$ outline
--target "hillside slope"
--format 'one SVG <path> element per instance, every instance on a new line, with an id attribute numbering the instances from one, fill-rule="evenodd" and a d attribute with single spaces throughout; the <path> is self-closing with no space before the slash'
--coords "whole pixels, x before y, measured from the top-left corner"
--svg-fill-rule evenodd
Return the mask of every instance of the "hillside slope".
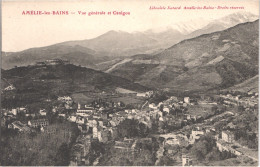
<path id="1" fill-rule="evenodd" d="M 108 57 L 104 56 L 98 55 L 95 51 L 88 48 L 77 45 L 73 46 L 59 45 L 53 45 L 44 47 L 37 48 L 33 48 L 29 49 L 19 52 L 7 53 L 3 54 L 2 59 L 2 68 L 4 69 L 8 69 L 12 68 L 16 66 L 23 66 L 35 64 L 35 63 L 40 61 L 44 61 L 48 59 L 53 59 L 57 58 L 65 60 L 69 60 L 72 63 L 76 65 L 81 65 L 87 67 L 95 68 L 95 64 L 100 62 L 109 60 Z"/>
<path id="2" fill-rule="evenodd" d="M 256 76 L 244 81 L 244 82 L 241 83 L 236 85 L 229 88 L 228 90 L 243 92 L 258 92 L 259 88 L 259 75 L 256 75 Z"/>
<path id="3" fill-rule="evenodd" d="M 133 60 L 124 64 L 121 64 L 111 71 L 110 73 L 117 76 L 124 77 L 128 79 L 147 86 L 171 89 L 192 90 L 206 90 L 214 88 L 226 88 L 242 82 L 254 76 L 258 73 L 258 32 L 259 30 L 258 21 L 240 24 L 226 30 L 200 36 L 195 38 L 183 41 L 156 55 L 132 56 Z"/>
<path id="4" fill-rule="evenodd" d="M 205 22 L 200 19 L 196 21 L 188 21 L 180 23 L 175 23 L 166 27 L 162 27 L 156 30 L 156 26 L 148 30 L 141 32 L 132 32 L 132 33 L 121 31 L 109 31 L 95 38 L 82 40 L 64 42 L 44 47 L 33 48 L 18 52 L 4 52 L 2 59 L 3 64 L 2 69 L 9 69 L 18 66 L 25 66 L 36 62 L 55 58 L 66 59 L 70 61 L 74 64 L 90 68 L 102 70 L 107 70 L 116 63 L 119 61 L 114 62 L 113 60 L 120 59 L 121 62 L 123 58 L 139 54 L 151 54 L 153 55 L 161 52 L 165 49 L 185 39 L 193 38 L 203 34 L 206 34 L 225 29 L 241 23 L 257 20 L 258 17 L 250 13 L 242 12 L 231 14 L 219 19 Z M 22 38 L 20 42 L 23 42 Z"/>
<path id="5" fill-rule="evenodd" d="M 221 31 L 234 26 L 241 23 L 250 22 L 254 21 L 258 19 L 258 16 L 248 12 L 237 12 L 235 13 L 234 13 L 213 21 L 208 24 L 200 29 L 194 31 L 188 35 L 188 38 L 191 38 L 199 36 L 199 35 L 212 33 L 217 31 Z"/>
<path id="6" fill-rule="evenodd" d="M 93 92 L 100 93 L 104 91 L 113 93 L 117 88 L 121 88 L 138 92 L 143 92 L 148 90 L 147 88 L 138 84 L 133 83 L 128 80 L 98 71 L 69 64 L 69 65 L 46 66 L 42 67 L 33 66 L 13 68 L 13 69 L 2 71 L 2 79 L 13 85 L 16 89 L 13 91 L 5 91 L 2 95 L 2 100 L 4 100 L 4 104 L 9 104 L 10 100 L 14 104 L 21 103 L 21 105 L 35 102 L 59 96 L 70 95 L 75 93 L 88 92 Z M 3 90 L 3 88 L 5 85 L 1 85 Z M 14 96 L 17 99 L 13 99 Z"/>
<path id="7" fill-rule="evenodd" d="M 123 56 L 127 56 L 145 52 L 148 51 L 151 53 L 150 49 L 151 50 L 158 47 L 159 44 L 157 40 L 150 37 L 145 34 L 140 32 L 134 33 L 130 33 L 122 31 L 110 31 L 106 33 L 95 38 L 87 40 L 76 41 L 72 41 L 61 43 L 63 45 L 73 46 L 78 45 L 89 48 L 93 50 L 94 50 L 100 54 L 114 57 Z"/>

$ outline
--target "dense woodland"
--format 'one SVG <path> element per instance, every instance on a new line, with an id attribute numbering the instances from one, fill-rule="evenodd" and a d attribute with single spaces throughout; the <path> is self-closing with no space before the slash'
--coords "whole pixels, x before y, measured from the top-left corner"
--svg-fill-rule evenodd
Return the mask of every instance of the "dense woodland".
<path id="1" fill-rule="evenodd" d="M 60 166 L 64 166 L 69 164 L 70 153 L 70 149 L 72 145 L 75 141 L 78 134 L 78 131 L 76 126 L 69 123 L 63 123 L 61 124 L 54 124 L 49 126 L 49 128 L 59 129 L 55 133 L 49 134 L 44 132 L 42 133 L 19 133 L 15 130 L 9 129 L 1 129 L 0 151 L 2 154 L 0 157 L 0 165 L 7 166 L 36 166 L 40 165 L 49 166 L 56 165 Z"/>

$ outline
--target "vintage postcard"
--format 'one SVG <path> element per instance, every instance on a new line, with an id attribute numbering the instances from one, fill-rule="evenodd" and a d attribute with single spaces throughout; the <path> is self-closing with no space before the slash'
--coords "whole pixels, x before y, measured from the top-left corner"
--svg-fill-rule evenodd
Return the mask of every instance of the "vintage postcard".
<path id="1" fill-rule="evenodd" d="M 74 0 L 23 0 L 2 0 L 2 20 L 1 80 L 1 103 L 0 166 L 258 166 L 258 136 L 259 60 L 259 0 L 253 0 L 116 0 Z"/>

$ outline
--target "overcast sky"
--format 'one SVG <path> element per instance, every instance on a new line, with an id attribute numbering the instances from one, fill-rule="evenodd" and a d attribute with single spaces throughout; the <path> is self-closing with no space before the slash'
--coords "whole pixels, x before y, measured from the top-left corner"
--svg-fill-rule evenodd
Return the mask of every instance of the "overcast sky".
<path id="1" fill-rule="evenodd" d="M 167 27 L 179 22 L 186 22 L 190 20 L 200 20 L 198 19 L 209 20 L 216 19 L 235 12 L 246 11 L 258 15 L 259 5 L 258 0 L 184 0 L 163 0 L 154 1 L 140 0 L 122 1 L 104 0 L 99 2 L 89 1 L 82 1 L 52 2 L 54 1 L 21 2 L 5 1 L 2 5 L 2 47 L 3 51 L 18 51 L 34 47 L 45 46 L 65 41 L 74 40 L 80 40 L 93 38 L 110 30 L 120 30 L 129 32 L 138 31 L 142 31 L 153 28 L 157 29 L 161 27 Z M 242 6 L 246 8 L 243 10 L 161 10 L 149 10 L 149 6 L 183 6 L 198 6 L 203 6 Z M 54 16 L 38 15 L 34 16 L 26 15 L 22 15 L 22 12 L 27 10 L 56 11 L 62 11 L 77 12 L 73 15 Z M 121 11 L 130 12 L 130 16 L 117 16 L 113 15 L 97 16 L 84 16 L 76 14 L 79 11 L 85 11 L 89 12 L 94 11 L 102 11 L 106 12 L 113 11 Z"/>

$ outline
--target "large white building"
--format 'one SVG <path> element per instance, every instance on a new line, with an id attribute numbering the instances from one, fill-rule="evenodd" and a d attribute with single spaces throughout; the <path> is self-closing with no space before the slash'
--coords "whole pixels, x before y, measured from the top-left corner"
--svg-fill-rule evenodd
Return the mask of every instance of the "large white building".
<path id="1" fill-rule="evenodd" d="M 222 139 L 227 142 L 230 143 L 232 143 L 233 142 L 235 137 L 234 138 L 234 133 L 233 133 L 230 131 L 222 131 Z"/>
<path id="2" fill-rule="evenodd" d="M 78 108 L 76 114 L 77 115 L 85 117 L 85 116 L 89 116 L 89 114 L 94 113 L 96 110 L 92 107 L 90 107 L 86 105 L 81 105 L 79 102 L 78 104 Z"/>

